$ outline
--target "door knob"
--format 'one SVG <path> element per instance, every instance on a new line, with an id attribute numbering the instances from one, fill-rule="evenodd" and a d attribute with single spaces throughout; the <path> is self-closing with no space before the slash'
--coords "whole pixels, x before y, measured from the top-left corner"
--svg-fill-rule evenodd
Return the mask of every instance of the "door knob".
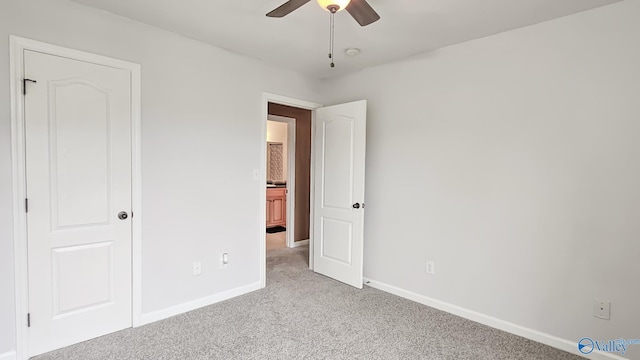
<path id="1" fill-rule="evenodd" d="M 118 217 L 120 220 L 124 220 L 128 218 L 128 216 L 127 212 L 123 211 L 122 210 L 119 214 L 118 212 Z"/>
<path id="2" fill-rule="evenodd" d="M 359 209 L 360 208 L 360 204 L 358 203 L 356 203 L 351 206 L 355 209 Z"/>

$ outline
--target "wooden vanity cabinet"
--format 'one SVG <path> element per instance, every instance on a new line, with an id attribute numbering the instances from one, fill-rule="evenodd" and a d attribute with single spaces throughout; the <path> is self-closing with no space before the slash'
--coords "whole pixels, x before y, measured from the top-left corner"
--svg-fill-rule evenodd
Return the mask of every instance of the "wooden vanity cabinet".
<path id="1" fill-rule="evenodd" d="M 286 227 L 286 188 L 267 188 L 266 195 L 266 228 L 280 226 Z"/>

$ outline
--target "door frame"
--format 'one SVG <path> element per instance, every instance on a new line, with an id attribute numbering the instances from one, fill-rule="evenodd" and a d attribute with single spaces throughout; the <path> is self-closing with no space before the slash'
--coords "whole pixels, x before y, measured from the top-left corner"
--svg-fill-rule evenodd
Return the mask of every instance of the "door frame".
<path id="1" fill-rule="evenodd" d="M 313 241 L 313 200 L 314 192 L 313 169 L 313 138 L 315 118 L 315 109 L 324 106 L 321 104 L 281 95 L 264 92 L 262 105 L 263 111 L 261 123 L 261 139 L 260 137 L 261 160 L 259 174 L 259 199 L 260 218 L 259 228 L 260 270 L 260 276 L 261 288 L 266 287 L 266 233 L 265 229 L 266 219 L 266 209 L 265 205 L 266 193 L 266 155 L 267 129 L 267 121 L 269 116 L 268 109 L 268 103 L 274 103 L 310 110 L 312 111 L 311 124 L 312 137 L 311 152 L 310 207 L 310 221 L 309 254 L 309 267 L 313 270 L 313 251 L 312 247 Z"/>
<path id="2" fill-rule="evenodd" d="M 296 134 L 296 119 L 292 118 L 274 115 L 268 115 L 267 120 L 268 121 L 283 123 L 287 124 L 287 172 L 286 199 L 287 203 L 286 208 L 286 246 L 292 248 L 296 246 L 294 237 L 295 227 L 295 166 L 296 162 L 295 158 Z"/>
<path id="3" fill-rule="evenodd" d="M 16 359 L 26 359 L 29 350 L 27 323 L 28 301 L 28 278 L 27 219 L 25 209 L 26 190 L 24 100 L 22 93 L 22 80 L 24 72 L 24 51 L 29 50 L 129 71 L 131 75 L 131 128 L 132 146 L 131 150 L 132 162 L 132 295 L 132 327 L 141 326 L 142 305 L 141 282 L 142 266 L 141 199 L 141 70 L 138 64 L 16 36 L 10 35 L 10 50 L 11 137 L 13 197 L 14 280 L 15 302 Z"/>

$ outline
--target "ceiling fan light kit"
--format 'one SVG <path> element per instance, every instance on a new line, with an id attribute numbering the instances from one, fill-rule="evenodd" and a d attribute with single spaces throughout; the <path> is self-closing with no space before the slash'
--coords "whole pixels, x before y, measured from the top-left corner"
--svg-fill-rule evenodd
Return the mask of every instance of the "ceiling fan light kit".
<path id="1" fill-rule="evenodd" d="M 368 3 L 366 0 L 317 0 L 319 5 L 325 10 L 332 11 L 328 8 L 332 5 L 338 6 L 337 11 L 344 9 L 362 26 L 366 26 L 380 19 L 380 17 L 372 7 Z M 268 17 L 273 17 L 280 18 L 286 16 L 312 0 L 290 0 L 265 15 Z"/>
<path id="2" fill-rule="evenodd" d="M 343 10 L 347 7 L 351 0 L 317 0 L 317 1 L 321 8 L 333 13 Z"/>
<path id="3" fill-rule="evenodd" d="M 330 44 L 329 57 L 331 61 L 330 67 L 335 67 L 333 60 L 334 28 L 334 14 L 344 9 L 362 26 L 366 26 L 380 19 L 380 17 L 370 5 L 364 0 L 317 0 L 320 7 L 331 13 L 330 28 Z M 290 0 L 265 15 L 268 17 L 283 17 L 294 11 L 312 0 Z"/>

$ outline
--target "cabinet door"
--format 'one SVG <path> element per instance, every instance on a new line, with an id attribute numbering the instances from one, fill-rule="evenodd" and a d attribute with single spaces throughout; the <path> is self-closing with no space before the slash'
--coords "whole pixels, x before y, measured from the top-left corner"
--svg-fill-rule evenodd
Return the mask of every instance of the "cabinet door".
<path id="1" fill-rule="evenodd" d="M 267 203 L 267 227 L 280 226 L 286 226 L 286 188 L 268 188 L 266 197 Z"/>
<path id="2" fill-rule="evenodd" d="M 284 200 L 281 196 L 280 198 L 277 198 L 272 201 L 272 218 L 273 224 L 278 225 L 282 225 L 285 221 L 285 217 L 283 217 L 283 213 L 287 213 L 286 212 L 284 204 Z"/>
<path id="3" fill-rule="evenodd" d="M 266 203 L 266 226 L 269 227 L 272 221 L 272 217 L 271 213 L 272 213 L 271 209 L 271 205 L 272 201 L 271 200 L 267 200 Z"/>

